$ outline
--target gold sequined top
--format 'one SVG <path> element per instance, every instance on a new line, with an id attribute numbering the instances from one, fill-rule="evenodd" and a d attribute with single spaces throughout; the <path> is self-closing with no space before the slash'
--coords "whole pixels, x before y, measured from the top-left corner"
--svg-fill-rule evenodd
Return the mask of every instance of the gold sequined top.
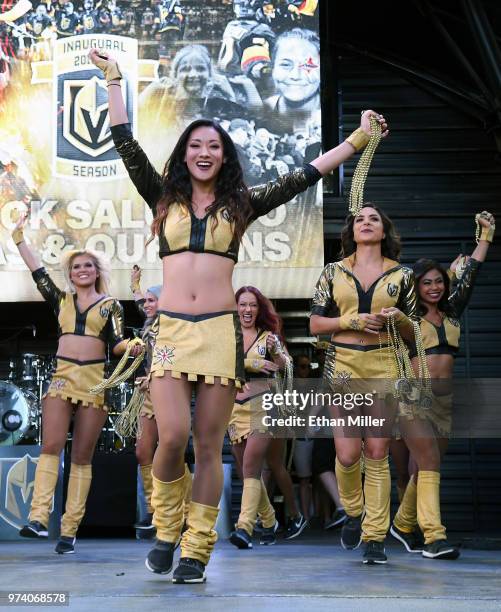
<path id="1" fill-rule="evenodd" d="M 159 254 L 160 258 L 182 252 L 210 253 L 229 258 L 236 262 L 238 258 L 239 244 L 234 235 L 234 227 L 225 210 L 217 211 L 217 226 L 213 227 L 209 221 L 209 214 L 199 219 L 192 210 L 183 205 L 174 203 L 170 205 L 168 214 L 162 225 L 159 237 Z M 137 141 L 133 138 L 129 124 L 112 126 L 111 131 L 117 151 L 120 155 L 132 181 L 141 196 L 153 211 L 163 194 L 162 178 L 152 165 Z M 254 211 L 250 222 L 291 200 L 297 195 L 316 183 L 322 176 L 313 165 L 307 164 L 303 168 L 297 169 L 271 182 L 249 188 L 250 203 Z"/>
<path id="2" fill-rule="evenodd" d="M 383 274 L 365 291 L 353 273 L 353 268 L 355 261 L 355 254 L 338 262 L 329 263 L 323 270 L 317 283 L 312 305 L 311 314 L 323 316 L 338 317 L 347 314 L 370 313 L 375 314 L 380 312 L 382 308 L 396 307 L 404 313 L 407 317 L 417 319 L 416 306 L 416 297 L 413 271 L 393 260 L 384 257 L 383 266 Z"/>
<path id="3" fill-rule="evenodd" d="M 81 312 L 78 307 L 76 294 L 68 293 L 60 290 L 53 282 L 46 270 L 42 267 L 34 271 L 32 275 L 38 289 L 44 298 L 52 307 L 58 319 L 58 337 L 67 334 L 95 337 L 100 339 L 112 348 L 124 339 L 124 326 L 123 309 L 118 299 L 108 296 L 104 296 L 88 307 L 85 311 Z"/>
<path id="4" fill-rule="evenodd" d="M 249 348 L 244 354 L 244 363 L 247 380 L 258 378 L 269 378 L 274 376 L 266 373 L 260 371 L 263 360 L 272 361 L 274 356 L 278 354 L 288 358 L 288 354 L 277 336 L 270 331 L 266 330 L 258 330 L 257 334 L 255 339 Z M 267 337 L 275 335 L 277 344 L 270 354 L 267 347 Z"/>
<path id="5" fill-rule="evenodd" d="M 423 317 L 420 318 L 420 323 L 421 333 L 426 354 L 449 354 L 454 356 L 458 353 L 461 329 L 459 319 L 467 306 L 471 296 L 475 282 L 481 263 L 474 259 L 470 258 L 466 265 L 461 279 L 458 281 L 454 290 L 448 299 L 449 308 L 448 313 L 443 313 L 443 319 L 441 325 L 437 326 Z M 411 356 L 415 356 L 415 351 L 411 348 Z"/>

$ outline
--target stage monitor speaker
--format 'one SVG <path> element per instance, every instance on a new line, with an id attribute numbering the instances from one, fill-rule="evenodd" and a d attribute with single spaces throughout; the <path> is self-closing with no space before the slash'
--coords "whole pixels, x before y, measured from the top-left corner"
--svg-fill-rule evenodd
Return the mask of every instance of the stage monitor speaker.
<path id="1" fill-rule="evenodd" d="M 126 450 L 118 452 L 95 452 L 92 464 L 92 482 L 87 503 L 85 516 L 82 522 L 82 527 L 130 527 L 136 522 L 137 485 L 137 463 L 134 452 Z M 65 458 L 64 481 L 64 498 L 65 500 L 71 462 L 70 456 L 66 453 Z"/>

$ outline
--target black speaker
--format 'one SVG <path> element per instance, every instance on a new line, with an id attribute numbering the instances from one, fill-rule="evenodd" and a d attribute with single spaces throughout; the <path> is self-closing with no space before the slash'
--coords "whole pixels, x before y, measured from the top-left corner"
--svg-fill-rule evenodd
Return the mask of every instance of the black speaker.
<path id="1" fill-rule="evenodd" d="M 136 522 L 137 485 L 137 463 L 134 450 L 126 450 L 117 452 L 105 452 L 97 451 L 94 456 L 92 464 L 92 482 L 86 507 L 86 512 L 81 525 L 83 527 L 130 527 Z M 64 487 L 64 500 L 66 501 L 67 486 L 71 463 L 71 456 L 65 452 Z"/>

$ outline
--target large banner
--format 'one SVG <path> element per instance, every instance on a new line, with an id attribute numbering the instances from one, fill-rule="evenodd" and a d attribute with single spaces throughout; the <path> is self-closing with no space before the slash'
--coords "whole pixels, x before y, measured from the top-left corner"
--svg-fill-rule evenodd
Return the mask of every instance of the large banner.
<path id="1" fill-rule="evenodd" d="M 130 268 L 136 263 L 144 269 L 144 284 L 161 282 L 161 267 L 156 240 L 147 245 L 152 214 L 131 183 L 114 148 L 109 128 L 106 82 L 88 59 L 89 48 L 96 47 L 116 56 L 124 74 L 122 89 L 133 132 L 160 173 L 181 131 L 195 118 L 206 117 L 218 120 L 235 141 L 248 186 L 272 180 L 316 157 L 321 149 L 320 78 L 318 23 L 318 0 L 264 2 L 253 0 L 111 0 L 3 1 L 0 19 L 0 276 L 3 302 L 41 299 L 9 235 L 19 209 L 30 212 L 26 236 L 49 270 L 57 271 L 62 251 L 80 247 L 103 250 L 112 261 L 114 294 L 129 300 Z M 244 236 L 234 277 L 234 286 L 254 284 L 271 297 L 309 297 L 323 264 L 322 192 L 320 184 L 255 222 Z"/>

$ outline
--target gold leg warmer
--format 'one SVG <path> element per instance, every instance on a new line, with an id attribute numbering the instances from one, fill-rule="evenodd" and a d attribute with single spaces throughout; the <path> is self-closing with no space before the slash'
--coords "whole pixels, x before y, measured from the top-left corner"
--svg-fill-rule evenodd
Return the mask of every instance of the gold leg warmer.
<path id="1" fill-rule="evenodd" d="M 207 565 L 210 555 L 217 540 L 217 534 L 214 528 L 217 519 L 219 508 L 197 503 L 192 501 L 189 508 L 188 523 L 188 528 L 182 536 L 181 545 L 181 558 L 189 557 L 198 560 Z"/>
<path id="2" fill-rule="evenodd" d="M 391 480 L 388 460 L 388 456 L 380 460 L 375 460 L 365 457 L 365 479 L 364 483 L 365 509 L 366 513 L 362 525 L 363 534 L 362 539 L 364 542 L 371 541 L 383 542 L 389 529 Z"/>
<path id="3" fill-rule="evenodd" d="M 153 509 L 151 504 L 151 500 L 153 488 L 152 471 L 152 463 L 147 465 L 141 465 L 140 468 L 141 473 L 146 504 L 147 504 L 147 512 L 152 515 Z"/>
<path id="4" fill-rule="evenodd" d="M 446 528 L 441 524 L 440 501 L 440 473 L 435 471 L 419 471 L 417 487 L 417 521 L 424 535 L 426 544 L 439 540 L 446 540 Z"/>
<path id="5" fill-rule="evenodd" d="M 364 502 L 362 486 L 361 469 L 361 465 L 360 460 L 351 466 L 347 467 L 343 466 L 336 457 L 335 471 L 337 479 L 340 498 L 344 508 L 349 517 L 357 517 L 362 514 L 364 507 Z"/>
<path id="6" fill-rule="evenodd" d="M 61 535 L 68 537 L 75 537 L 80 523 L 84 516 L 86 503 L 92 480 L 92 464 L 82 465 L 71 463 L 70 475 L 68 485 L 65 512 L 62 518 L 61 527 Z"/>
<path id="7" fill-rule="evenodd" d="M 275 526 L 276 518 L 274 509 L 269 499 L 266 487 L 262 479 L 260 481 L 261 489 L 261 493 L 258 508 L 257 510 L 263 526 L 265 528 L 270 528 Z"/>
<path id="8" fill-rule="evenodd" d="M 38 521 L 48 528 L 49 518 L 53 497 L 57 482 L 59 469 L 59 456 L 46 454 L 41 454 L 38 460 L 35 476 L 34 488 L 30 513 L 29 518 L 30 521 Z"/>
<path id="9" fill-rule="evenodd" d="M 261 498 L 261 483 L 260 479 L 252 478 L 245 478 L 244 480 L 240 514 L 236 526 L 238 528 L 243 529 L 252 537 Z"/>
<path id="10" fill-rule="evenodd" d="M 187 522 L 188 518 L 189 510 L 189 506 L 191 501 L 192 493 L 192 486 L 193 480 L 192 475 L 187 464 L 185 464 L 185 484 L 183 505 L 183 509 L 184 521 Z"/>
<path id="11" fill-rule="evenodd" d="M 157 539 L 166 542 L 177 543 L 181 533 L 183 522 L 183 511 L 186 473 L 178 479 L 170 482 L 165 482 L 158 480 L 152 473 L 153 487 L 151 502 L 154 512 L 152 523 L 157 531 Z"/>
<path id="12" fill-rule="evenodd" d="M 412 533 L 417 525 L 417 489 L 414 478 L 412 474 L 406 488 L 396 515 L 395 515 L 393 523 L 400 531 L 407 533 Z"/>

